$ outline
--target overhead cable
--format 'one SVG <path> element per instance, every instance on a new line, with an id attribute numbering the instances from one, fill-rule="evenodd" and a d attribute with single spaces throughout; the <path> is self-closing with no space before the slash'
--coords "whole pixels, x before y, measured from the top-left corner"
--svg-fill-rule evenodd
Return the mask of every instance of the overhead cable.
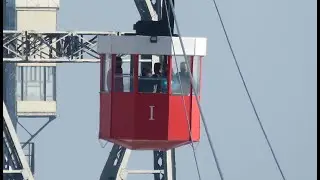
<path id="1" fill-rule="evenodd" d="M 269 148 L 272 154 L 274 160 L 281 175 L 283 180 L 287 180 L 286 179 L 279 163 L 272 146 L 270 142 L 266 132 L 262 123 L 259 115 L 257 111 L 250 93 L 247 86 L 246 82 L 244 78 L 241 70 L 237 59 L 234 51 L 231 44 L 230 40 L 223 22 L 222 17 L 219 10 L 216 0 L 212 0 L 214 4 L 216 10 L 218 14 L 219 18 L 221 24 L 227 41 L 235 63 L 237 67 L 238 71 L 247 94 L 252 107 L 257 120 L 265 138 Z"/>
<path id="2" fill-rule="evenodd" d="M 198 177 L 199 180 L 202 180 L 200 170 L 198 161 L 196 155 L 195 147 L 193 142 L 192 139 L 192 133 L 191 129 L 190 120 L 189 116 L 187 112 L 186 104 L 184 96 L 182 96 L 183 106 L 184 104 L 184 110 L 186 118 L 186 119 L 188 126 L 189 135 L 191 140 L 191 145 L 196 166 Z M 176 58 L 176 54 L 173 41 L 172 38 L 173 37 L 172 32 L 172 27 L 171 27 L 169 18 L 167 18 L 168 22 L 169 30 L 171 39 L 171 43 L 173 48 L 174 55 L 174 59 L 177 71 L 178 73 L 178 63 Z M 181 77 L 179 73 L 178 74 L 178 79 L 180 86 L 181 93 L 183 93 L 183 90 L 181 81 Z M 166 0 L 164 2 L 164 4 L 166 9 L 166 13 L 167 17 L 169 17 L 168 8 L 166 1 Z M 171 83 L 170 81 L 169 83 Z"/>
<path id="3" fill-rule="evenodd" d="M 192 86 L 192 90 L 194 91 L 197 104 L 198 105 L 201 117 L 204 127 L 209 143 L 212 154 L 218 170 L 219 174 L 221 180 L 224 180 L 224 177 L 218 160 L 211 138 L 207 125 L 203 111 L 200 103 L 199 100 L 198 92 L 196 91 L 195 86 L 194 80 L 189 63 L 187 62 L 187 58 L 185 48 L 182 40 L 180 31 L 174 7 L 172 0 L 169 0 L 170 6 L 174 19 L 175 24 L 176 26 L 179 39 L 182 49 L 189 74 L 190 80 Z"/>

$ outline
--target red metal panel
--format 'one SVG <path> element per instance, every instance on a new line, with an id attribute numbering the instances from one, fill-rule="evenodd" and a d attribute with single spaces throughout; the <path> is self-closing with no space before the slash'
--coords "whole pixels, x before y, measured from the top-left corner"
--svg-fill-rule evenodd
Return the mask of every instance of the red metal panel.
<path id="1" fill-rule="evenodd" d="M 140 140 L 167 140 L 168 136 L 168 121 L 169 105 L 168 107 L 169 101 L 169 95 L 165 94 L 140 93 L 139 93 L 136 94 L 135 110 L 136 114 L 135 115 L 135 132 L 133 139 Z"/>
<path id="2" fill-rule="evenodd" d="M 134 93 L 120 92 L 112 92 L 112 122 L 111 137 L 115 139 L 130 139 L 134 138 L 134 113 L 135 115 L 134 108 Z"/>
<path id="3" fill-rule="evenodd" d="M 169 134 L 169 140 L 172 141 L 178 140 L 185 141 L 191 140 L 190 139 L 189 127 L 187 119 L 190 123 L 191 116 L 190 118 L 190 96 L 170 96 L 170 101 L 169 120 L 169 124 L 168 128 Z"/>
<path id="4" fill-rule="evenodd" d="M 201 130 L 200 123 L 200 112 L 199 107 L 197 103 L 196 96 L 193 95 L 191 99 L 191 113 L 192 121 L 191 119 L 192 140 L 195 141 L 199 141 L 200 139 L 200 128 Z M 199 87 L 200 89 L 201 79 L 201 64 L 202 60 L 200 56 L 199 58 L 200 64 L 200 72 L 198 72 L 200 77 Z M 194 56 L 191 57 L 192 61 L 192 66 L 191 64 L 192 71 L 192 75 L 194 75 L 194 70 L 193 66 L 195 58 L 194 59 Z M 200 101 L 200 91 L 198 91 L 199 94 L 198 95 Z M 191 87 L 192 89 L 192 86 Z"/>
<path id="5" fill-rule="evenodd" d="M 99 138 L 101 139 L 105 139 L 105 140 L 111 136 L 110 134 L 111 130 L 111 94 L 105 92 L 101 92 L 100 95 L 100 115 L 99 134 Z"/>
<path id="6" fill-rule="evenodd" d="M 192 113 L 191 111 L 192 117 L 191 123 L 192 135 L 192 140 L 195 141 L 199 141 L 200 139 L 200 114 L 199 107 L 196 100 L 196 96 L 192 96 L 192 108 L 191 106 Z M 200 100 L 200 97 L 199 98 Z"/>
<path id="7" fill-rule="evenodd" d="M 179 147 L 191 143 L 188 141 L 159 141 L 161 140 L 156 141 L 152 141 L 134 140 L 116 140 L 112 139 L 111 142 L 120 145 L 129 149 L 136 150 L 168 150 L 170 149 Z"/>

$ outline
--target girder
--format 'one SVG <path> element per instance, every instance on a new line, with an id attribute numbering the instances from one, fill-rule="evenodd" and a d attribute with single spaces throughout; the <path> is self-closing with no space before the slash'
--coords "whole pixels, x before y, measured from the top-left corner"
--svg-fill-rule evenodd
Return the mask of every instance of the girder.
<path id="1" fill-rule="evenodd" d="M 101 175 L 99 180 L 126 180 L 129 173 L 130 174 L 154 174 L 154 180 L 176 180 L 175 163 L 175 150 L 163 151 L 153 151 L 154 166 L 154 170 L 131 170 L 127 169 L 127 166 L 132 150 L 122 147 L 118 145 L 114 144 L 112 148 L 107 161 L 104 167 Z"/>
<path id="2" fill-rule="evenodd" d="M 3 103 L 3 149 L 4 151 L 3 156 L 4 160 L 3 161 L 3 173 L 4 173 L 3 177 L 5 180 L 9 179 L 10 180 L 22 180 L 26 179 L 28 180 L 32 180 L 34 179 L 31 171 L 23 151 L 19 141 L 18 137 L 14 128 L 10 117 L 8 113 L 7 108 L 4 102 Z"/>
<path id="3" fill-rule="evenodd" d="M 99 62 L 99 58 L 98 54 L 96 50 L 97 46 L 97 35 L 119 35 L 124 34 L 119 32 L 90 32 L 78 31 L 70 32 L 66 31 L 48 32 L 24 31 L 3 31 L 3 61 L 10 62 L 48 62 Z"/>
<path id="4" fill-rule="evenodd" d="M 161 8 L 161 4 L 162 0 L 156 0 L 155 4 L 154 2 L 153 4 L 151 0 L 134 0 L 135 3 L 139 13 L 141 17 L 141 20 L 151 20 L 155 21 L 159 19 L 157 18 L 162 16 L 159 13 L 161 9 L 157 8 L 160 6 Z"/>

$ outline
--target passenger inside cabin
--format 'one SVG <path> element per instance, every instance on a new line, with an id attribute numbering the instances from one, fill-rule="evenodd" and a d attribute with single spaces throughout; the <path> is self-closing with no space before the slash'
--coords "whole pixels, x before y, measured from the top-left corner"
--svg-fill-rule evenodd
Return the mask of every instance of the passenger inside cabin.
<path id="1" fill-rule="evenodd" d="M 176 82 L 180 85 L 181 83 L 181 86 L 178 91 L 175 92 L 179 92 L 185 95 L 191 94 L 190 93 L 190 87 L 191 89 L 190 83 L 191 85 L 189 73 L 187 70 L 187 66 L 185 62 L 181 62 L 180 65 L 180 72 L 176 73 L 175 78 L 174 76 L 175 82 Z M 181 88 L 182 86 L 182 92 L 180 92 L 181 90 Z M 181 82 L 180 81 L 181 79 Z"/>
<path id="2" fill-rule="evenodd" d="M 116 57 L 116 62 L 114 74 L 114 83 L 113 90 L 116 92 L 123 92 L 124 88 L 123 81 L 123 77 L 122 62 L 122 58 L 120 57 Z M 111 89 L 112 70 L 111 68 L 108 72 L 107 78 L 108 82 L 108 87 L 110 93 Z"/>
<path id="3" fill-rule="evenodd" d="M 165 69 L 162 76 L 161 81 L 161 92 L 164 93 L 168 93 L 168 87 L 167 78 L 169 73 L 168 68 L 168 66 L 167 66 L 163 69 Z"/>
<path id="4" fill-rule="evenodd" d="M 154 80 L 154 81 L 156 88 L 156 93 L 158 93 L 162 92 L 161 79 L 162 79 L 161 68 L 161 63 L 155 63 L 154 66 L 154 75 L 153 73 L 152 77 Z"/>
<path id="5" fill-rule="evenodd" d="M 154 74 L 152 76 L 153 78 L 157 78 L 161 77 L 161 64 L 159 63 L 155 63 L 154 66 Z"/>
<path id="6" fill-rule="evenodd" d="M 142 73 L 142 75 L 140 79 L 139 80 L 139 92 L 150 93 L 154 92 L 155 90 L 155 82 L 152 78 L 152 70 L 149 68 L 143 68 Z"/>

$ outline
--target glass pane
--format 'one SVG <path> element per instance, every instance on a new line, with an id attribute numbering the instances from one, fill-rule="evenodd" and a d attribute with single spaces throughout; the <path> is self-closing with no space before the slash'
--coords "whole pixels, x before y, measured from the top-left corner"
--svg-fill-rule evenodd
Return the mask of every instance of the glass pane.
<path id="1" fill-rule="evenodd" d="M 194 88 L 198 95 L 199 95 L 200 91 L 200 78 L 201 74 L 200 69 L 201 71 L 201 66 L 200 66 L 201 64 L 200 59 L 202 59 L 198 56 L 195 56 L 193 62 L 193 76 L 195 88 Z M 195 92 L 192 93 L 195 94 Z"/>
<path id="2" fill-rule="evenodd" d="M 172 75 L 173 77 L 172 90 L 172 94 L 175 95 L 189 95 L 191 86 L 189 73 L 188 70 L 185 60 L 186 59 L 182 56 L 177 56 L 172 58 L 172 65 L 173 71 Z M 190 66 L 190 57 L 188 57 L 188 62 L 187 62 Z"/>
<path id="3" fill-rule="evenodd" d="M 45 70 L 43 70 L 47 67 L 35 67 L 38 69 L 37 73 L 38 71 L 40 72 L 35 75 L 40 77 L 37 78 L 38 83 L 39 81 L 40 87 L 40 93 L 41 101 L 44 101 L 45 99 L 45 91 L 46 91 L 44 83 L 46 82 L 44 81 L 45 75 Z"/>
<path id="4" fill-rule="evenodd" d="M 17 68 L 21 70 L 17 71 L 23 74 L 23 76 L 22 81 L 19 81 L 19 77 L 21 77 L 21 75 L 20 74 L 17 78 L 17 96 L 21 90 L 21 85 L 22 83 L 23 93 L 23 100 L 28 101 L 44 101 L 45 99 L 45 95 L 48 91 L 47 98 L 49 95 L 49 100 L 53 90 L 52 79 L 50 82 L 50 75 L 47 74 L 51 72 L 49 71 L 51 70 L 47 70 L 54 67 L 46 67 L 35 66 L 33 67 L 30 66 L 26 67 L 21 67 Z M 45 82 L 45 78 L 47 78 L 46 89 L 44 84 Z M 45 68 L 47 68 L 46 71 L 45 73 Z M 49 91 L 47 90 L 50 89 Z"/>
<path id="5" fill-rule="evenodd" d="M 54 89 L 54 84 L 53 86 L 54 80 L 54 68 L 56 67 L 43 67 L 47 70 L 45 70 L 46 84 L 46 101 L 54 101 L 54 93 L 53 95 Z"/>
<path id="6" fill-rule="evenodd" d="M 131 58 L 130 60 L 131 56 L 125 56 L 125 58 L 129 58 L 129 60 L 127 59 L 123 59 L 119 57 L 118 56 L 115 62 L 114 83 L 113 88 L 114 92 L 133 92 L 133 63 L 131 63 L 132 59 Z"/>
<path id="7" fill-rule="evenodd" d="M 37 78 L 37 71 L 36 67 L 24 67 L 26 72 L 26 81 L 24 82 L 25 84 L 26 93 L 25 100 L 32 101 L 37 101 L 41 100 L 41 95 L 40 82 L 36 80 L 40 78 L 39 73 Z"/>
<path id="8" fill-rule="evenodd" d="M 167 77 L 166 75 L 167 59 L 163 56 L 150 55 L 145 57 L 142 61 L 142 59 L 139 60 L 139 78 L 138 76 L 139 83 L 139 87 L 138 92 L 145 93 L 166 93 L 168 92 L 167 85 Z"/>
<path id="9" fill-rule="evenodd" d="M 20 101 L 21 99 L 21 90 L 22 86 L 21 71 L 21 67 L 17 66 L 16 71 L 16 81 L 17 79 L 16 94 L 17 100 Z"/>
<path id="10" fill-rule="evenodd" d="M 112 91 L 111 90 L 111 76 L 112 78 L 111 73 L 111 58 L 110 56 L 112 55 L 106 55 L 106 57 L 104 69 L 104 84 L 103 91 L 108 92 Z"/>

